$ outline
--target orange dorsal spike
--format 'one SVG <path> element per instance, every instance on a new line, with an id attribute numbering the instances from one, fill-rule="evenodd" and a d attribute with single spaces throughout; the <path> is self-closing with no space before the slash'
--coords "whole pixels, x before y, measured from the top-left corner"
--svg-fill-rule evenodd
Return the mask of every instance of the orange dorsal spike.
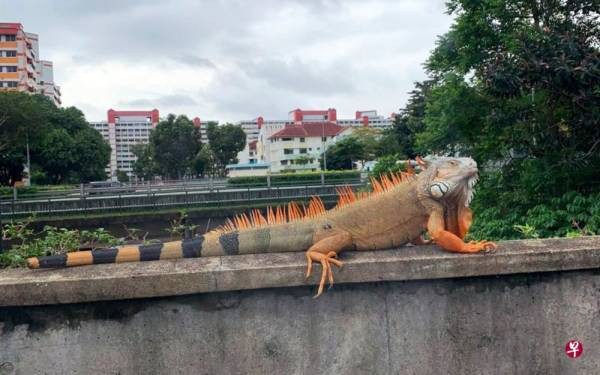
<path id="1" fill-rule="evenodd" d="M 409 160 L 406 165 L 406 173 L 411 176 L 415 174 L 415 170 L 413 166 Z"/>
<path id="2" fill-rule="evenodd" d="M 268 207 L 267 214 L 267 220 L 268 224 L 271 224 L 275 223 L 275 215 L 273 211 L 272 207 Z"/>
<path id="3" fill-rule="evenodd" d="M 374 193 L 380 193 L 384 191 L 384 189 L 383 187 L 378 180 L 373 177 L 371 177 L 371 181 Z"/>
<path id="4" fill-rule="evenodd" d="M 276 220 L 275 220 L 277 224 L 280 224 L 285 222 L 285 213 L 282 209 L 281 206 L 278 206 L 276 210 Z"/>

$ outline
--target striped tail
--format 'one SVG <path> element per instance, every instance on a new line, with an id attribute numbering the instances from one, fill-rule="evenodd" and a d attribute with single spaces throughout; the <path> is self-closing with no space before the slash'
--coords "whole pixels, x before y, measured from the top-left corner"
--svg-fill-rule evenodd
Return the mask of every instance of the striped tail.
<path id="1" fill-rule="evenodd" d="M 27 266 L 34 269 L 41 268 L 59 268 L 75 266 L 98 264 L 147 261 L 183 258 L 191 258 L 200 257 L 204 240 L 204 236 L 199 236 L 194 238 L 186 240 L 144 245 L 135 245 L 86 251 L 79 251 L 58 255 L 27 258 Z"/>

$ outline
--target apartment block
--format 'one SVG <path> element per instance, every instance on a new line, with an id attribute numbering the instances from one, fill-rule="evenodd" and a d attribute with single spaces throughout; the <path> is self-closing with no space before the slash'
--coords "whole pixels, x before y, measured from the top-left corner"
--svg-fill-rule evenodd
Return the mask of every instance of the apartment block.
<path id="1" fill-rule="evenodd" d="M 57 105 L 61 104 L 60 95 L 61 97 L 60 88 L 54 84 L 53 73 L 53 67 L 51 62 L 40 60 L 39 51 L 38 35 L 24 31 L 22 24 L 18 23 L 0 23 L 0 90 L 11 90 L 31 93 L 32 95 L 36 93 L 46 95 Z"/>
<path id="2" fill-rule="evenodd" d="M 310 120 L 310 121 L 297 124 L 290 124 L 268 137 L 268 155 L 264 155 L 270 165 L 270 169 L 273 173 L 293 171 L 315 171 L 320 170 L 320 164 L 319 160 L 324 150 L 333 144 L 340 138 L 352 132 L 352 127 L 346 126 L 341 126 L 332 122 L 320 121 L 318 122 Z"/>
<path id="3" fill-rule="evenodd" d="M 109 109 L 107 113 L 107 121 L 90 122 L 90 125 L 100 133 L 111 148 L 111 153 L 110 162 L 106 169 L 107 173 L 111 179 L 115 180 L 117 176 L 117 171 L 123 171 L 129 176 L 133 176 L 133 164 L 137 159 L 132 152 L 132 147 L 137 144 L 147 144 L 149 141 L 150 133 L 157 125 L 159 121 L 159 111 L 155 109 L 147 111 L 117 111 L 113 109 Z"/>
<path id="4" fill-rule="evenodd" d="M 242 126 L 247 136 L 247 144 L 257 139 L 255 150 L 248 147 L 239 153 L 237 157 L 240 164 L 258 163 L 270 166 L 270 172 L 305 170 L 315 170 L 320 169 L 319 162 L 320 155 L 328 146 L 359 127 L 371 127 L 377 129 L 384 129 L 392 126 L 394 121 L 394 113 L 389 117 L 379 116 L 376 110 L 360 110 L 355 112 L 354 118 L 346 119 L 339 119 L 336 108 L 330 108 L 323 110 L 305 110 L 298 108 L 288 111 L 288 118 L 283 120 L 266 120 L 260 116 L 252 120 L 241 121 L 237 123 Z M 290 132 L 305 135 L 303 136 L 281 136 Z M 325 139 L 321 143 L 321 138 Z M 324 130 L 325 134 L 321 134 Z"/>
<path id="5" fill-rule="evenodd" d="M 195 117 L 192 121 L 194 125 L 198 128 L 200 132 L 201 140 L 202 144 L 209 143 L 207 132 L 207 128 L 209 123 L 214 123 L 218 125 L 218 121 L 208 121 L 202 120 L 198 117 Z"/>

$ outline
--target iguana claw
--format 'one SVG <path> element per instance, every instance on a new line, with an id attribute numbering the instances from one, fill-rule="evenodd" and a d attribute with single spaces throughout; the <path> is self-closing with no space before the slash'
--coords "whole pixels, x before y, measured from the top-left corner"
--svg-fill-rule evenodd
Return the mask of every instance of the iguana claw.
<path id="1" fill-rule="evenodd" d="M 319 285 L 318 292 L 314 297 L 315 298 L 319 297 L 323 292 L 324 286 L 327 277 L 329 281 L 329 288 L 331 288 L 334 283 L 333 274 L 330 263 L 332 263 L 338 267 L 342 267 L 344 263 L 334 258 L 337 258 L 337 253 L 331 251 L 326 254 L 314 251 L 310 251 L 306 253 L 308 264 L 308 266 L 306 278 L 310 277 L 312 269 L 312 261 L 319 261 L 323 267 Z"/>

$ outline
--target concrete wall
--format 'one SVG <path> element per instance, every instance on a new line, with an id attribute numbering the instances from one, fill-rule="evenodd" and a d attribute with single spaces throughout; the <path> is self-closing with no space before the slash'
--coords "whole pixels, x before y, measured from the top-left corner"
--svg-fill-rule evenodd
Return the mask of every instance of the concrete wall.
<path id="1" fill-rule="evenodd" d="M 0 308 L 0 374 L 396 374 L 599 374 L 600 366 L 600 236 L 583 239 L 503 242 L 499 253 L 488 255 L 458 255 L 439 252 L 435 247 L 414 247 L 382 252 L 348 253 L 343 259 L 348 266 L 336 273 L 336 280 L 350 284 L 338 284 L 318 299 L 313 299 L 314 286 L 231 290 L 273 285 L 298 285 L 295 273 L 302 273 L 301 254 L 282 254 L 269 263 L 264 256 L 243 256 L 181 261 L 146 262 L 139 272 L 127 265 L 95 266 L 57 272 L 0 271 L 0 305 L 14 305 Z M 213 292 L 177 296 L 35 306 L 15 306 L 47 301 L 90 300 L 168 294 L 169 282 L 184 293 L 192 291 L 196 264 L 203 264 L 214 277 L 202 287 Z M 572 339 L 583 341 L 584 355 L 574 360 L 565 355 L 565 344 Z M 120 272 L 129 275 L 129 279 L 118 279 L 122 289 L 105 280 Z M 382 281 L 396 278 L 394 269 L 415 280 Z M 39 282 L 33 290 L 29 278 L 37 275 Z M 471 276 L 494 272 L 507 274 L 500 276 Z M 549 271 L 520 273 L 525 268 Z M 55 291 L 54 296 L 46 297 L 57 287 L 70 292 Z M 226 258 L 234 258 L 235 263 L 225 264 Z M 144 291 L 135 291 L 136 281 Z M 28 292 L 17 299 L 20 289 Z M 181 272 L 187 267 L 191 275 Z"/>
<path id="2" fill-rule="evenodd" d="M 340 285 L 319 299 L 313 300 L 314 288 L 304 287 L 204 294 L 168 298 L 36 307 L 6 307 L 0 309 L 0 374 L 323 374 L 600 374 L 600 273 L 596 271 L 571 271 L 552 273 L 473 278 Z M 567 341 L 576 338 L 584 343 L 584 355 L 576 360 L 565 357 L 564 347 Z"/>

